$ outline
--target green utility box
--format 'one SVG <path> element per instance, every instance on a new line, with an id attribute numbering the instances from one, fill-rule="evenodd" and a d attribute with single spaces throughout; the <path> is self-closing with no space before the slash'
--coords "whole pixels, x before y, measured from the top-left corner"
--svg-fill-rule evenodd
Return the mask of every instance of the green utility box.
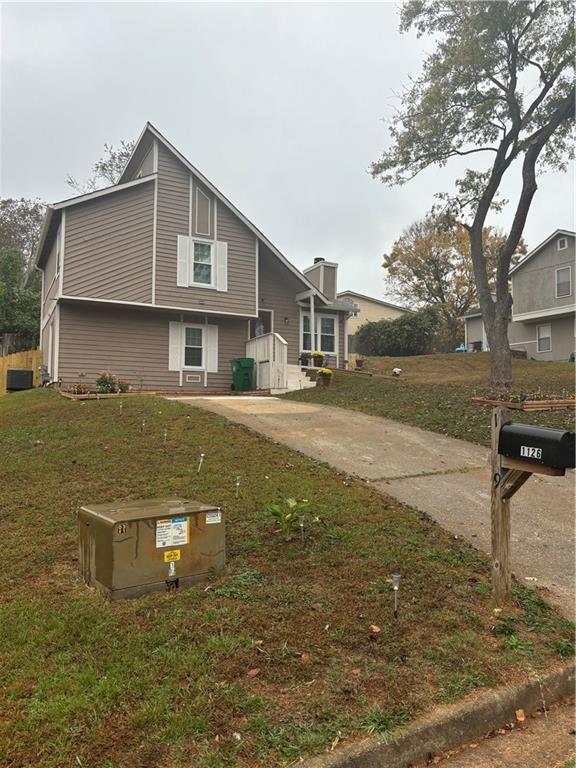
<path id="1" fill-rule="evenodd" d="M 251 358 L 238 358 L 231 360 L 233 379 L 232 389 L 235 391 L 248 391 L 254 389 L 254 367 L 255 361 Z"/>
<path id="2" fill-rule="evenodd" d="M 223 514 L 220 508 L 202 504 L 196 501 L 168 498 L 98 504 L 81 507 L 79 514 L 79 550 L 81 575 L 86 583 L 97 588 L 113 599 L 136 597 L 148 592 L 171 590 L 201 581 L 210 574 L 223 569 L 225 562 L 225 535 Z"/>

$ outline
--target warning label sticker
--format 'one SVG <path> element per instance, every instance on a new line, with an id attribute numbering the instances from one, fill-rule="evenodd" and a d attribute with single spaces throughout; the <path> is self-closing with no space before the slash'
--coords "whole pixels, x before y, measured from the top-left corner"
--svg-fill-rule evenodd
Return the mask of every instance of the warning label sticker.
<path id="1" fill-rule="evenodd" d="M 181 555 L 179 548 L 178 550 L 168 550 L 164 552 L 164 562 L 167 563 L 176 561 L 180 561 Z"/>
<path id="2" fill-rule="evenodd" d="M 212 524 L 221 523 L 221 513 L 222 512 L 219 511 L 215 512 L 207 512 L 206 515 L 206 524 Z"/>
<path id="3" fill-rule="evenodd" d="M 175 518 L 157 520 L 156 525 L 156 548 L 170 547 L 183 545 L 188 543 L 188 528 L 189 522 L 187 517 L 173 517 Z"/>

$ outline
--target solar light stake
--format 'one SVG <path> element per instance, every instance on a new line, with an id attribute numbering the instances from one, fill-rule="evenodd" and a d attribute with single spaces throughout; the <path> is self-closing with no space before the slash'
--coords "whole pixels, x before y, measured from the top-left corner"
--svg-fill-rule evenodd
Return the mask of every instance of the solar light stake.
<path id="1" fill-rule="evenodd" d="M 201 470 L 205 455 L 206 454 L 202 453 L 201 452 L 200 457 L 197 472 L 199 474 Z"/>
<path id="2" fill-rule="evenodd" d="M 235 480 L 236 490 L 236 498 L 240 497 L 239 496 L 239 491 L 241 479 L 241 476 L 236 476 L 236 482 Z"/>
<path id="3" fill-rule="evenodd" d="M 122 415 L 123 407 L 123 403 L 124 402 L 120 401 L 119 406 L 119 411 L 120 415 Z"/>
<path id="4" fill-rule="evenodd" d="M 304 543 L 304 523 L 305 517 L 304 515 L 300 515 L 298 516 L 302 543 Z"/>
<path id="5" fill-rule="evenodd" d="M 168 431 L 167 426 L 164 430 L 164 436 L 163 441 L 165 445 L 167 442 Z"/>
<path id="6" fill-rule="evenodd" d="M 145 419 L 143 419 L 142 422 L 141 427 L 141 431 L 144 432 L 146 423 Z"/>
<path id="7" fill-rule="evenodd" d="M 398 597 L 400 578 L 400 574 L 392 574 L 392 584 L 394 592 L 394 617 L 398 619 Z"/>

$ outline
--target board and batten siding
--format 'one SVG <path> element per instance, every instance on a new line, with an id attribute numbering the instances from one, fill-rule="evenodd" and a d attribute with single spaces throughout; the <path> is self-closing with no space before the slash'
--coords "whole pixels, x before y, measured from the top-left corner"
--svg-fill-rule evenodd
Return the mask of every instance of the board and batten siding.
<path id="1" fill-rule="evenodd" d="M 71 207 L 66 210 L 65 245 L 63 291 L 65 295 L 114 300 L 141 302 L 150 302 L 152 297 L 152 257 L 153 235 L 154 181 L 150 182 Z"/>
<path id="2" fill-rule="evenodd" d="M 180 321 L 180 313 L 142 308 L 65 302 L 61 305 L 59 373 L 64 385 L 79 382 L 93 385 L 100 371 L 109 371 L 130 383 L 134 389 L 204 390 L 204 373 L 200 371 L 183 370 L 181 388 L 179 371 L 169 371 L 169 322 Z M 244 356 L 247 333 L 246 319 L 217 317 L 185 313 L 183 319 L 185 323 L 209 324 L 218 326 L 218 372 L 207 374 L 207 389 L 229 390 L 232 382 L 230 359 Z M 187 375 L 201 380 L 187 382 Z"/>
<path id="3" fill-rule="evenodd" d="M 214 226 L 214 211 L 217 210 L 216 233 L 217 240 L 228 242 L 228 290 L 220 292 L 212 288 L 194 287 L 178 287 L 177 282 L 177 239 L 179 235 L 196 235 L 196 212 L 194 203 L 190 212 L 190 172 L 176 157 L 160 144 L 158 148 L 158 181 L 155 304 L 191 308 L 198 311 L 235 313 L 254 316 L 256 307 L 256 236 L 220 201 L 215 205 L 213 196 L 193 178 L 194 192 L 191 198 L 195 201 L 198 187 L 209 197 L 211 206 L 210 223 L 212 238 Z"/>
<path id="4" fill-rule="evenodd" d="M 300 353 L 300 310 L 295 298 L 297 294 L 305 289 L 305 285 L 276 258 L 262 243 L 259 250 L 259 309 L 272 309 L 274 313 L 274 331 L 284 338 L 287 343 L 288 364 L 297 364 Z"/>

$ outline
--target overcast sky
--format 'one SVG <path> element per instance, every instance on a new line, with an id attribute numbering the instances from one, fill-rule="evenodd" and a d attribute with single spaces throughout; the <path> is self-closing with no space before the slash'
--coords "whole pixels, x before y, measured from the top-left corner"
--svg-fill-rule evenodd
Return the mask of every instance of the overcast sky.
<path id="1" fill-rule="evenodd" d="M 411 35 L 398 34 L 398 4 L 176 4 L 6 3 L 2 5 L 1 76 L 1 195 L 55 201 L 70 196 L 66 174 L 85 179 L 105 144 L 136 138 L 148 119 L 301 269 L 319 255 L 340 263 L 339 287 L 390 298 L 381 267 L 382 256 L 406 226 L 429 210 L 435 191 L 450 189 L 455 172 L 431 170 L 401 189 L 387 189 L 366 171 L 387 144 L 387 123 L 407 76 L 417 74 L 427 43 Z M 549 174 L 541 177 L 524 236 L 532 248 L 557 227 L 574 229 L 573 175 Z M 518 179 L 505 190 L 513 200 Z"/>

